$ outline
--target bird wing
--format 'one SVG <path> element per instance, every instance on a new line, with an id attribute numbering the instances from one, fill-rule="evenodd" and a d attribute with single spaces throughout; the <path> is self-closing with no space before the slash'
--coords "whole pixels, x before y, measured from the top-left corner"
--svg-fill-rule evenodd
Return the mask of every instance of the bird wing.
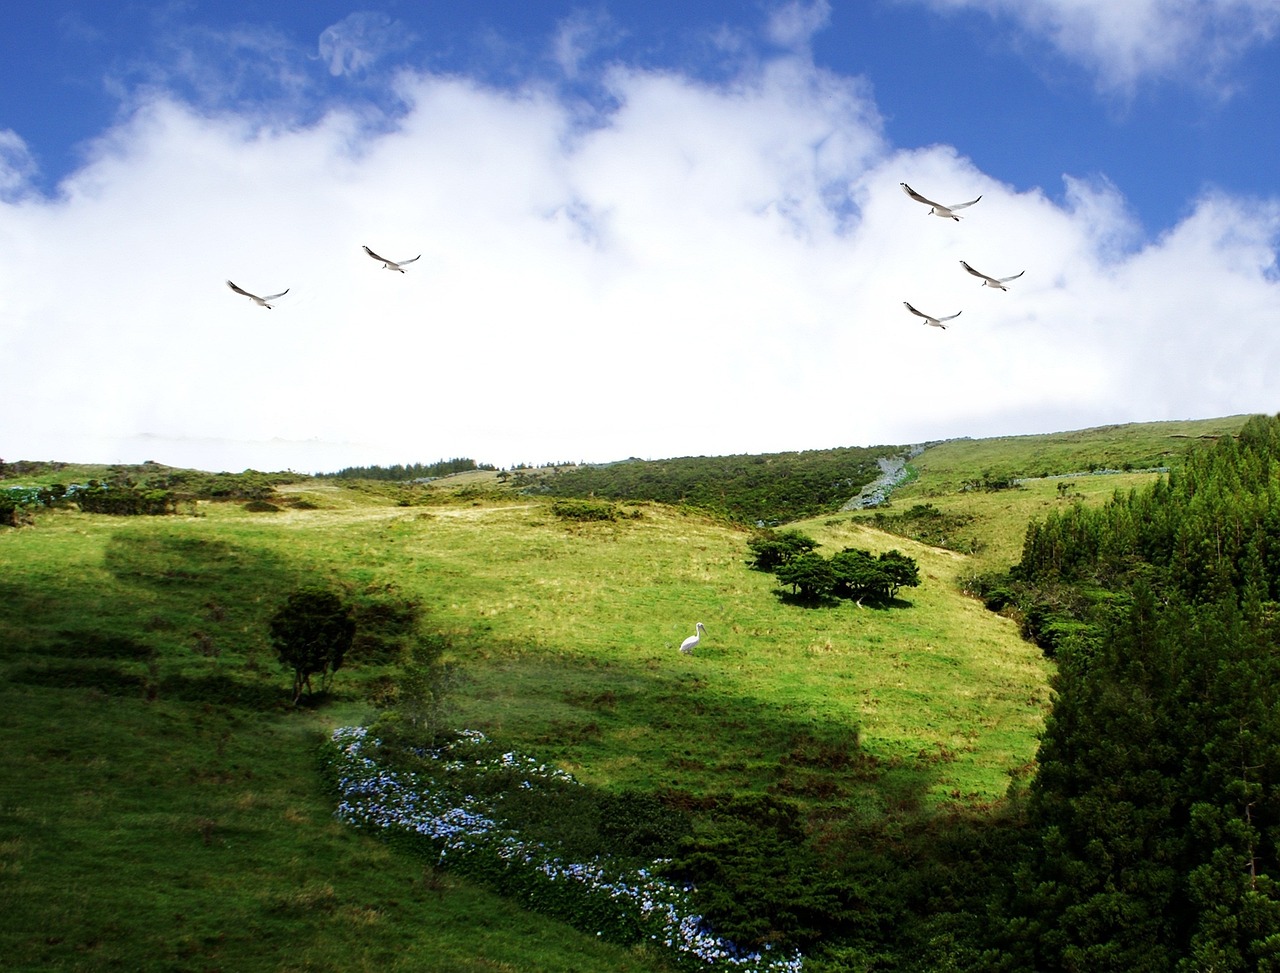
<path id="1" fill-rule="evenodd" d="M 386 263 L 391 263 L 391 262 L 375 253 L 371 249 L 366 246 L 362 245 L 362 247 L 367 254 L 372 258 Z"/>
<path id="2" fill-rule="evenodd" d="M 1009 277 L 1001 278 L 998 280 L 1003 283 L 1016 279 L 1024 274 L 1025 270 Z"/>
<path id="3" fill-rule="evenodd" d="M 414 262 L 420 258 L 421 254 L 419 255 L 407 260 L 399 261 L 398 264 L 402 266 Z"/>
<path id="4" fill-rule="evenodd" d="M 282 292 L 275 294 L 266 296 L 263 300 L 270 301 L 283 296 L 288 293 L 289 289 L 287 287 L 286 290 Z"/>
<path id="5" fill-rule="evenodd" d="M 975 276 L 988 281 L 995 281 L 995 279 L 988 276 L 975 269 L 962 259 L 960 262 L 966 271 Z"/>
<path id="6" fill-rule="evenodd" d="M 906 194 L 911 198 L 923 204 L 935 207 L 941 207 L 941 205 L 921 195 L 915 191 L 903 181 L 900 185 Z"/>
<path id="7" fill-rule="evenodd" d="M 945 208 L 952 211 L 968 207 L 973 205 L 983 197 L 980 194 L 980 196 L 971 201 L 950 205 Z"/>
<path id="8" fill-rule="evenodd" d="M 963 312 L 956 312 L 955 314 L 948 316 L 935 319 L 941 321 L 946 321 L 951 320 L 959 316 Z"/>
<path id="9" fill-rule="evenodd" d="M 926 319 L 927 320 L 933 320 L 930 316 L 919 311 L 907 302 L 903 301 L 904 305 L 912 314 Z"/>
<path id="10" fill-rule="evenodd" d="M 229 278 L 226 282 L 227 286 L 235 292 L 246 297 L 254 298 L 256 296 L 235 285 Z"/>

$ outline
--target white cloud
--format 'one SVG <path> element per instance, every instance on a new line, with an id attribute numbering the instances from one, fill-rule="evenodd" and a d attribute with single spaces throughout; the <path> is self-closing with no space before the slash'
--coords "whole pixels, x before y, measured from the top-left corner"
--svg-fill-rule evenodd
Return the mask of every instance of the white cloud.
<path id="1" fill-rule="evenodd" d="M 118 99 L 125 115 L 144 109 L 150 102 L 167 98 L 181 99 L 196 108 L 211 111 L 267 111 L 286 117 L 299 113 L 311 99 L 309 69 L 305 59 L 279 31 L 268 28 L 240 26 L 218 29 L 169 21 L 163 9 L 155 15 L 160 22 L 146 51 L 112 67 L 105 80 L 106 90 Z"/>
<path id="2" fill-rule="evenodd" d="M 577 78 L 584 60 L 616 43 L 622 35 L 620 30 L 611 18 L 603 11 L 590 12 L 579 10 L 557 24 L 557 30 L 552 40 L 552 58 L 568 79 Z"/>
<path id="3" fill-rule="evenodd" d="M 766 33 L 771 41 L 781 47 L 799 53 L 808 50 L 813 36 L 829 25 L 831 9 L 828 0 L 815 0 L 807 5 L 800 0 L 791 0 L 774 9 L 769 16 Z"/>
<path id="4" fill-rule="evenodd" d="M 30 191 L 31 181 L 38 171 L 36 164 L 24 140 L 12 130 L 0 129 L 0 200 L 11 200 L 21 197 Z"/>
<path id="5" fill-rule="evenodd" d="M 582 126 L 580 108 L 544 86 L 499 90 L 455 76 L 399 75 L 403 114 L 378 126 L 354 110 L 333 110 L 315 122 L 274 126 L 156 96 L 106 137 L 54 200 L 27 198 L 0 204 L 1 411 L 12 418 L 0 438 L 4 458 L 145 459 L 222 467 L 408 462 L 465 454 L 492 463 L 762 451 L 1045 430 L 1108 422 L 1276 410 L 1269 364 L 1280 358 L 1275 246 L 1280 220 L 1278 204 L 1204 195 L 1165 237 L 1143 242 L 1113 185 L 1070 178 L 1062 207 L 1039 191 L 1016 193 L 946 146 L 906 152 L 887 144 L 865 85 L 819 70 L 804 53 L 768 59 L 728 84 L 615 65 L 602 80 L 616 108 Z M 900 181 L 945 200 L 984 197 L 959 223 L 938 220 L 900 193 Z M 958 267 L 960 258 L 1002 276 L 1027 270 L 1006 294 L 984 289 Z M 276 310 L 262 310 L 224 288 L 226 277 L 258 293 L 291 288 Z M 360 251 L 361 243 L 392 256 L 424 255 L 405 275 L 385 273 Z M 922 326 L 901 307 L 904 299 L 934 313 L 964 312 L 946 332 Z M 264 461 L 264 443 L 282 442 L 279 462 Z"/>
<path id="6" fill-rule="evenodd" d="M 1226 96 L 1231 90 L 1230 71 L 1245 52 L 1274 38 L 1280 27 L 1280 6 L 1270 0 L 1038 0 L 920 0 L 935 9 L 982 11 L 996 19 L 1013 21 L 1024 33 L 1040 40 L 1093 74 L 1102 89 L 1128 95 L 1147 80 L 1175 80 L 1194 87 L 1207 86 Z"/>
<path id="7" fill-rule="evenodd" d="M 321 34 L 318 41 L 319 56 L 327 65 L 330 74 L 336 76 L 365 74 L 384 56 L 406 49 L 413 42 L 413 36 L 401 21 L 393 21 L 388 15 L 378 12 L 361 11 L 350 14 L 342 20 L 326 28 Z"/>

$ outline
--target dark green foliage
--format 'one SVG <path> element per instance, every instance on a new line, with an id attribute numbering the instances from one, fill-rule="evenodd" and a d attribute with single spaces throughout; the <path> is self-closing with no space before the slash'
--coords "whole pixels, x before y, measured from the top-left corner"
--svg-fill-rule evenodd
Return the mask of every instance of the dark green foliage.
<path id="1" fill-rule="evenodd" d="M 774 571 L 775 576 L 781 584 L 791 587 L 792 593 L 801 599 L 809 601 L 818 601 L 830 595 L 837 585 L 837 575 L 832 563 L 815 552 L 810 551 L 795 556 L 778 566 Z"/>
<path id="2" fill-rule="evenodd" d="M 981 547 L 980 541 L 971 536 L 965 536 L 964 530 L 973 520 L 972 516 L 964 514 L 946 513 L 930 503 L 914 505 L 904 512 L 894 514 L 878 510 L 868 519 L 878 529 L 930 545 L 969 554 L 979 553 Z"/>
<path id="3" fill-rule="evenodd" d="M 851 548 L 846 548 L 831 559 L 839 593 L 859 601 L 866 599 L 881 603 L 891 602 L 902 587 L 914 587 L 919 585 L 919 571 L 915 560 L 894 549 L 877 556 L 868 551 Z"/>
<path id="4" fill-rule="evenodd" d="M 468 458 L 455 458 L 428 464 L 417 463 L 407 464 L 396 464 L 387 467 L 379 466 L 351 467 L 344 468 L 334 473 L 322 475 L 339 479 L 362 479 L 404 481 L 435 478 L 455 473 L 477 470 L 492 470 L 496 467 L 486 464 L 477 464 L 475 460 Z"/>
<path id="5" fill-rule="evenodd" d="M 771 572 L 798 556 L 813 551 L 819 544 L 814 539 L 794 530 L 786 530 L 778 531 L 771 528 L 764 528 L 756 531 L 748 541 L 748 548 L 752 555 L 750 565 L 753 569 Z"/>
<path id="6" fill-rule="evenodd" d="M 196 499 L 220 501 L 263 501 L 273 496 L 275 486 L 307 479 L 302 475 L 284 472 L 267 473 L 251 470 L 235 473 L 224 472 L 216 473 L 159 467 L 139 475 L 132 472 L 117 474 L 120 482 L 171 491 L 178 499 Z"/>
<path id="7" fill-rule="evenodd" d="M 75 501 L 83 512 L 122 516 L 131 515 L 164 515 L 176 512 L 178 499 L 172 492 L 160 489 L 142 489 L 130 486 L 110 486 L 103 484 L 87 488 L 74 493 Z"/>
<path id="8" fill-rule="evenodd" d="M 803 815 L 793 803 L 768 796 L 727 798 L 717 803 L 712 813 L 702 816 L 698 833 L 684 840 L 675 856 L 662 868 L 666 875 L 694 883 L 698 908 L 718 932 L 741 946 L 805 947 L 844 928 L 850 919 L 850 887 L 846 876 L 833 869 L 808 839 Z"/>
<path id="9" fill-rule="evenodd" d="M 339 670 L 356 633 L 356 623 L 349 608 L 337 593 L 321 587 L 304 587 L 290 594 L 283 605 L 272 616 L 269 623 L 270 637 L 281 663 L 294 671 L 293 696 L 295 705 L 301 697 L 304 688 L 311 694 L 311 675 L 321 674 L 323 688 L 331 674 Z"/>
<path id="10" fill-rule="evenodd" d="M 916 561 L 895 549 L 876 556 L 866 550 L 847 548 L 827 559 L 811 550 L 804 550 L 780 563 L 773 572 L 780 583 L 791 587 L 792 593 L 802 600 L 819 601 L 831 595 L 853 599 L 860 604 L 865 601 L 881 604 L 891 604 L 902 587 L 914 587 L 919 585 L 919 571 Z"/>
<path id="11" fill-rule="evenodd" d="M 1280 420 L 1257 417 L 1232 438 L 1191 450 L 1183 467 L 1144 490 L 1117 495 L 1103 508 L 1075 507 L 1029 527 L 1021 565 L 1006 586 L 1039 637 L 1050 639 L 1059 663 L 1055 704 L 1046 726 L 1029 807 L 1039 846 L 1028 857 L 1015 914 L 1034 931 L 1036 969 L 1180 971 L 1280 969 L 1280 632 L 1276 610 L 1280 532 Z"/>
<path id="12" fill-rule="evenodd" d="M 16 526 L 30 518 L 31 512 L 44 508 L 63 507 L 73 503 L 85 512 L 121 516 L 174 514 L 194 500 L 244 500 L 263 503 L 274 494 L 274 485 L 303 479 L 300 475 L 287 473 L 265 474 L 250 470 L 237 474 L 175 469 L 152 463 L 135 466 L 104 466 L 102 477 L 68 485 L 57 483 L 42 487 L 14 487 L 0 490 L 0 525 Z M 8 464 L 11 469 L 21 467 L 30 475 L 37 475 L 62 464 L 20 464 Z M 264 510 L 268 507 L 250 508 Z"/>
<path id="13" fill-rule="evenodd" d="M 598 828 L 603 848 L 612 854 L 647 862 L 666 857 L 692 830 L 691 820 L 686 813 L 670 806 L 655 795 L 636 792 L 625 792 L 616 794 L 601 793 L 597 802 L 599 818 Z"/>
<path id="14" fill-rule="evenodd" d="M 654 461 L 633 459 L 610 464 L 524 473 L 520 482 L 527 488 L 562 497 L 599 497 L 617 500 L 648 501 L 694 506 L 743 523 L 776 524 L 835 510 L 881 473 L 876 458 L 899 455 L 903 446 L 879 446 L 754 455 L 735 455 L 719 457 L 687 457 Z"/>

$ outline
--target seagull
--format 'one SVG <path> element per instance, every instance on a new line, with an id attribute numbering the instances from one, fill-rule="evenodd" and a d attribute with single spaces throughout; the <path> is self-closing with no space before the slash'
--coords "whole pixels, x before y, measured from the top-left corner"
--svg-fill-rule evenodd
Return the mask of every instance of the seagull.
<path id="1" fill-rule="evenodd" d="M 700 636 L 705 633 L 705 628 L 701 622 L 696 622 L 695 626 L 696 630 L 695 634 L 685 639 L 679 647 L 679 651 L 684 654 L 691 654 L 693 650 L 698 644 L 700 640 Z"/>
<path id="2" fill-rule="evenodd" d="M 1008 291 L 1004 284 L 1021 276 L 1025 270 L 1009 277 L 1001 278 L 994 278 L 982 273 L 970 266 L 963 258 L 960 262 L 963 268 L 969 273 L 975 276 L 983 279 L 983 286 L 997 288 L 1003 291 Z"/>
<path id="3" fill-rule="evenodd" d="M 941 322 L 954 319 L 959 316 L 961 311 L 949 316 L 940 318 L 931 316 L 919 311 L 907 302 L 903 302 L 905 307 L 913 314 L 924 319 L 926 325 L 937 327 L 945 330 L 947 326 Z"/>
<path id="4" fill-rule="evenodd" d="M 919 194 L 904 182 L 900 183 L 904 192 L 913 199 L 931 207 L 930 213 L 939 217 L 948 218 L 959 221 L 960 217 L 955 215 L 953 211 L 965 208 L 973 205 L 981 199 L 981 195 L 972 201 L 944 206 Z"/>
<path id="5" fill-rule="evenodd" d="M 260 297 L 245 290 L 234 284 L 230 279 L 225 282 L 229 288 L 235 292 L 250 299 L 258 305 L 270 309 L 273 305 L 268 302 L 283 296 L 284 294 L 288 293 L 288 288 L 282 292 L 264 297 Z"/>
<path id="6" fill-rule="evenodd" d="M 368 256 L 383 263 L 385 269 L 405 273 L 403 266 L 419 259 L 421 254 L 410 259 L 397 262 L 383 257 L 377 254 L 367 247 L 362 245 L 362 247 Z"/>

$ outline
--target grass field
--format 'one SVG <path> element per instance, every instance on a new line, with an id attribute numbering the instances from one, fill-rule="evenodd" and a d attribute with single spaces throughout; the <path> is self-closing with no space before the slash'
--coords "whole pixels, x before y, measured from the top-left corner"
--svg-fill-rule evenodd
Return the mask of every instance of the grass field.
<path id="1" fill-rule="evenodd" d="M 780 599 L 772 576 L 747 570 L 745 530 L 686 510 L 638 504 L 627 518 L 586 524 L 556 518 L 549 502 L 494 489 L 492 473 L 453 478 L 430 490 L 431 502 L 402 507 L 393 495 L 308 480 L 282 488 L 279 513 L 249 513 L 239 504 L 200 503 L 196 516 L 113 518 L 64 510 L 41 514 L 33 527 L 0 530 L 0 702 L 6 745 L 0 772 L 0 948 L 10 970 L 664 970 L 657 955 L 613 947 L 532 914 L 337 824 L 315 768 L 316 744 L 332 727 L 368 721 L 391 667 L 354 656 L 322 707 L 293 709 L 266 635 L 267 616 L 301 580 L 329 580 L 362 605 L 420 601 L 428 629 L 448 636 L 461 681 L 454 698 L 456 722 L 553 763 L 596 787 L 689 794 L 773 792 L 801 802 L 835 839 L 856 827 L 956 813 L 981 815 L 1000 804 L 1011 779 L 1029 774 L 1047 705 L 1050 666 L 1010 623 L 959 592 L 964 576 L 1016 561 L 1027 517 L 1079 496 L 1091 503 L 1152 474 L 1044 480 L 993 493 L 958 489 L 983 471 L 1038 467 L 1066 473 L 1076 456 L 1104 456 L 1117 467 L 1179 437 L 1235 429 L 1235 419 L 1141 434 L 1110 430 L 1037 452 L 1022 441 L 944 443 L 918 458 L 919 478 L 894 499 L 894 510 L 924 501 L 963 515 L 981 550 L 972 558 L 869 529 L 864 514 L 840 514 L 795 524 L 833 553 L 844 546 L 903 551 L 919 561 L 922 583 L 889 609 L 796 606 Z M 855 754 L 859 771 L 835 773 L 814 754 Z M 709 632 L 691 658 L 675 650 L 698 620 Z"/>

